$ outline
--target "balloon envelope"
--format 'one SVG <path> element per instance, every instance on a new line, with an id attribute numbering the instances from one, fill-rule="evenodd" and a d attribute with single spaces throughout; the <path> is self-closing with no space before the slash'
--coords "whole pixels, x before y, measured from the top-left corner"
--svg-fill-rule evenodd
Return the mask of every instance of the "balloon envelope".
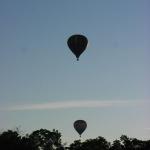
<path id="1" fill-rule="evenodd" d="M 67 42 L 68 46 L 75 56 L 76 56 L 76 57 L 78 61 L 80 56 L 86 48 L 87 46 L 88 40 L 85 36 L 77 34 L 78 35 L 73 35 L 70 37 L 69 38 Z"/>
<path id="2" fill-rule="evenodd" d="M 78 120 L 74 122 L 74 126 L 75 130 L 79 133 L 80 137 L 81 135 L 85 130 L 87 126 L 87 123 L 83 120 Z"/>

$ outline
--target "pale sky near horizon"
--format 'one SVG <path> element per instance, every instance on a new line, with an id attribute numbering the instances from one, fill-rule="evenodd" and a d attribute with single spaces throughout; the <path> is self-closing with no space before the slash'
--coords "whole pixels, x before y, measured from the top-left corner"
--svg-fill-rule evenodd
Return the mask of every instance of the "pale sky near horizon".
<path id="1" fill-rule="evenodd" d="M 11 129 L 20 126 L 23 132 L 31 132 L 36 129 L 45 128 L 50 130 L 57 129 L 62 133 L 63 141 L 68 142 L 78 139 L 78 135 L 73 128 L 73 122 L 78 119 L 83 119 L 87 121 L 88 125 L 87 129 L 83 135 L 83 139 L 94 138 L 102 136 L 108 140 L 114 140 L 123 134 L 141 139 L 150 139 L 150 121 L 149 117 L 150 111 L 150 23 L 149 15 L 150 17 L 150 0 L 114 0 L 110 1 L 102 0 L 65 0 L 61 1 L 57 0 L 1 0 L 0 3 L 0 130 Z M 84 34 L 89 40 L 87 50 L 80 56 L 80 61 L 76 61 L 76 59 L 67 46 L 67 39 L 73 34 Z"/>

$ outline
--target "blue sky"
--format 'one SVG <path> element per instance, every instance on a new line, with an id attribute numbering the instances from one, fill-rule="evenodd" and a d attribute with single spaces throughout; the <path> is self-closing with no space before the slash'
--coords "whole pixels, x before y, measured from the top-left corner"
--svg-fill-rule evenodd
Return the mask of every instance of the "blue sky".
<path id="1" fill-rule="evenodd" d="M 30 132 L 34 130 L 42 128 L 53 129 L 59 129 L 63 136 L 64 141 L 69 142 L 79 138 L 73 127 L 73 122 L 78 119 L 85 119 L 88 124 L 87 129 L 83 135 L 83 139 L 92 138 L 99 136 L 103 136 L 110 141 L 120 137 L 122 133 L 130 136 L 145 139 L 150 139 L 150 129 L 149 109 L 150 99 L 150 82 L 149 78 L 150 74 L 150 43 L 150 22 L 149 18 L 150 12 L 149 8 L 150 4 L 149 0 L 128 0 L 124 1 L 116 0 L 111 1 L 101 0 L 87 0 L 79 1 L 67 0 L 61 1 L 55 0 L 6 0 L 1 0 L 0 3 L 0 101 L 0 130 L 11 129 L 20 126 L 24 132 Z M 89 41 L 87 49 L 81 56 L 78 63 L 75 57 L 69 49 L 66 42 L 70 35 L 79 33 L 85 35 Z"/>

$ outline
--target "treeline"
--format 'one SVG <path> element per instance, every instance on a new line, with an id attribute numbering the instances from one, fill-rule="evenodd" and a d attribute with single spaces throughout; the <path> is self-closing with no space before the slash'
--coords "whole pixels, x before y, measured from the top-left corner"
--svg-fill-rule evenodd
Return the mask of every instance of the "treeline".
<path id="1" fill-rule="evenodd" d="M 77 140 L 72 143 L 68 146 L 62 143 L 61 136 L 62 136 L 60 132 L 59 131 L 54 129 L 55 130 L 50 131 L 46 129 L 41 129 L 39 130 L 34 131 L 30 134 L 22 135 L 21 134 L 19 130 L 8 130 L 0 133 L 0 150 L 66 150 L 115 150 L 150 150 L 150 140 L 144 141 L 134 138 L 130 138 L 126 135 L 122 135 L 119 139 L 116 140 L 111 143 L 109 142 L 104 138 L 100 136 L 94 139 L 87 139 L 86 141 L 82 142 L 79 140 Z"/>

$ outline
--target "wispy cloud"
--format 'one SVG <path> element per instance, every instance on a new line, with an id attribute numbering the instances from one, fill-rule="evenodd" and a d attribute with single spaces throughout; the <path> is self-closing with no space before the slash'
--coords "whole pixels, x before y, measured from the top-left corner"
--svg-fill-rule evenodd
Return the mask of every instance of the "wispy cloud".
<path id="1" fill-rule="evenodd" d="M 145 130 L 150 131 L 150 127 L 146 127 L 148 128 L 145 128 Z"/>
<path id="2" fill-rule="evenodd" d="M 34 110 L 44 110 L 61 109 L 79 108 L 99 108 L 116 107 L 124 107 L 135 106 L 141 106 L 141 104 L 145 104 L 149 103 L 149 101 L 145 101 L 141 100 L 142 101 L 124 100 L 125 101 L 121 100 L 116 101 L 108 100 L 87 100 L 89 101 L 84 100 L 80 101 L 78 100 L 76 101 L 72 101 L 54 102 L 41 103 L 35 104 L 31 104 L 17 105 L 9 107 L 6 107 L 0 108 L 0 111 L 17 111 Z"/>

